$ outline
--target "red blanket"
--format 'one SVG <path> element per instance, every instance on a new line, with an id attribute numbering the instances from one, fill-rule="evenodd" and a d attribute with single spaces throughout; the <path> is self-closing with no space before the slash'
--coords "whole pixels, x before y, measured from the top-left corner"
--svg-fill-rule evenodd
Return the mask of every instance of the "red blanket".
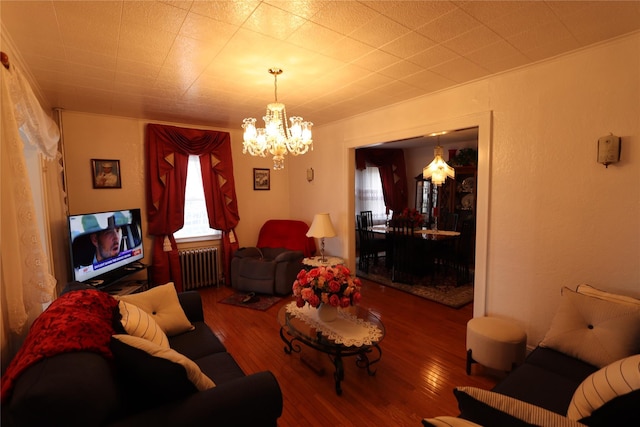
<path id="1" fill-rule="evenodd" d="M 268 220 L 261 228 L 256 246 L 260 248 L 264 247 L 279 248 L 286 248 L 290 250 L 296 250 L 303 251 L 305 257 L 312 257 L 315 253 L 316 247 L 314 238 L 305 236 L 310 227 L 302 221 L 294 220 Z"/>
<path id="2" fill-rule="evenodd" d="M 113 357 L 109 347 L 110 337 L 115 333 L 112 324 L 118 301 L 106 293 L 95 290 L 79 290 L 64 294 L 54 301 L 33 323 L 23 345 L 11 362 L 1 380 L 1 399 L 3 404 L 7 402 L 10 396 L 17 378 L 30 366 L 44 358 L 65 352 L 80 351 L 87 351 L 99 353 L 108 358 Z"/>

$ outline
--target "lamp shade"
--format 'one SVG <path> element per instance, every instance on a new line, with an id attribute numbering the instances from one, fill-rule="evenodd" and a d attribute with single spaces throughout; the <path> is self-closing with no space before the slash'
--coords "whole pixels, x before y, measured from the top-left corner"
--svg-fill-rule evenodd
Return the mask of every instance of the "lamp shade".
<path id="1" fill-rule="evenodd" d="M 313 221 L 306 235 L 308 237 L 320 238 L 329 237 L 333 237 L 337 235 L 333 227 L 330 217 L 329 213 L 320 213 L 315 215 Z"/>

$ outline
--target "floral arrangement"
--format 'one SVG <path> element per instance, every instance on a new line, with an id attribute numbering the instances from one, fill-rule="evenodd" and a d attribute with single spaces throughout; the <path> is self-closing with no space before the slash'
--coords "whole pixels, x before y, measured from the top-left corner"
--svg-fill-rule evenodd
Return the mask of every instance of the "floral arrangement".
<path id="1" fill-rule="evenodd" d="M 404 208 L 403 212 L 397 217 L 401 219 L 406 219 L 411 221 L 414 227 L 420 226 L 423 221 L 423 217 L 421 213 L 415 209 Z"/>
<path id="2" fill-rule="evenodd" d="M 307 303 L 311 306 L 317 308 L 321 303 L 330 305 L 336 307 L 345 307 L 358 304 L 361 299 L 361 282 L 359 278 L 351 277 L 349 269 L 345 266 L 340 264 L 335 266 L 322 266 L 313 268 L 309 271 L 301 270 L 293 284 L 293 294 L 296 298 L 296 303 L 298 307 L 302 307 Z"/>

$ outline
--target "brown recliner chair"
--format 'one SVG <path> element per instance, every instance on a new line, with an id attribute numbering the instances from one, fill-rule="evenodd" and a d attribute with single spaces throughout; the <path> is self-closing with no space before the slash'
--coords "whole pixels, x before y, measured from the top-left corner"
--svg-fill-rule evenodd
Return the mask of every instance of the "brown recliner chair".
<path id="1" fill-rule="evenodd" d="M 294 220 L 269 220 L 262 226 L 256 247 L 248 247 L 239 249 L 234 255 L 231 262 L 231 284 L 234 289 L 243 292 L 253 292 L 261 294 L 269 294 L 286 295 L 292 293 L 292 287 L 297 275 L 303 267 L 302 260 L 313 255 L 316 249 L 314 239 L 306 236 L 309 227 L 305 222 Z"/>

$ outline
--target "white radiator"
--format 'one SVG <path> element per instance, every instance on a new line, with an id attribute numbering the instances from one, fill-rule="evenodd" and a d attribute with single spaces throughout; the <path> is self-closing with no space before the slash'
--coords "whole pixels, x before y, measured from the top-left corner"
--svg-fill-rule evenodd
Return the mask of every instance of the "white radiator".
<path id="1" fill-rule="evenodd" d="M 191 290 L 204 287 L 218 285 L 218 247 L 207 247 L 205 248 L 178 250 L 182 274 L 183 290 Z"/>

